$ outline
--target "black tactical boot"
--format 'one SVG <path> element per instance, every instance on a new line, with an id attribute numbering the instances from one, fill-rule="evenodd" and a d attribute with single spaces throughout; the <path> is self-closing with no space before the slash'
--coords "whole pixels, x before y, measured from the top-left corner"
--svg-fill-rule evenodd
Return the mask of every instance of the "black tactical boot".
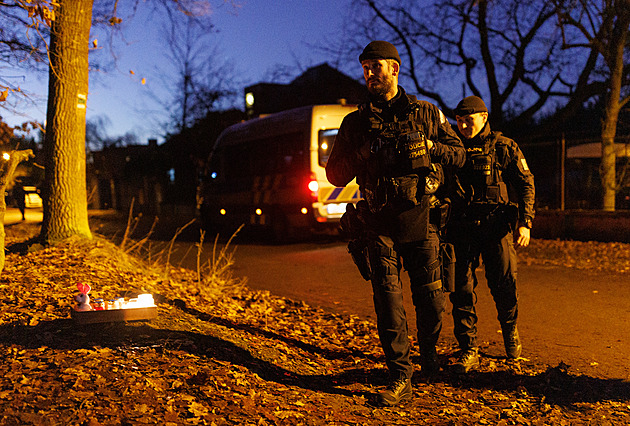
<path id="1" fill-rule="evenodd" d="M 421 368 L 421 375 L 426 378 L 430 378 L 436 376 L 440 370 L 440 366 L 436 350 L 433 348 L 421 352 L 420 360 Z"/>
<path id="2" fill-rule="evenodd" d="M 401 377 L 398 379 L 392 381 L 384 391 L 378 394 L 377 399 L 377 403 L 382 406 L 393 406 L 403 401 L 409 400 L 412 396 L 411 380 L 409 378 Z"/>
<path id="3" fill-rule="evenodd" d="M 508 358 L 516 359 L 521 356 L 522 351 L 522 347 L 518 331 L 516 324 L 507 324 L 502 326 L 503 336 L 506 352 Z"/>
<path id="4" fill-rule="evenodd" d="M 457 374 L 465 374 L 472 369 L 479 367 L 480 362 L 479 361 L 478 348 L 470 348 L 465 350 L 462 350 L 456 362 L 452 366 L 452 371 Z"/>

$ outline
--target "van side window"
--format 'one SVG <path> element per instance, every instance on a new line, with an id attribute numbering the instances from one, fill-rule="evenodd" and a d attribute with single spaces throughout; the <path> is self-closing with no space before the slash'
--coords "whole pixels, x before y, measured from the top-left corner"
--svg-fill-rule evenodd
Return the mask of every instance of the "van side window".
<path id="1" fill-rule="evenodd" d="M 295 172 L 305 170 L 308 166 L 306 153 L 308 149 L 308 140 L 305 134 L 299 133 L 292 133 L 278 136 L 276 141 L 278 145 L 280 157 L 284 160 L 277 171 L 279 173 Z"/>
<path id="2" fill-rule="evenodd" d="M 308 168 L 308 144 L 307 134 L 296 132 L 249 141 L 247 143 L 226 147 L 224 153 L 224 169 L 222 181 L 227 191 L 244 191 L 251 188 L 254 177 L 298 172 Z"/>
<path id="3" fill-rule="evenodd" d="M 327 163 L 331 151 L 334 144 L 335 139 L 339 129 L 327 129 L 325 130 L 320 130 L 318 134 L 318 162 L 321 167 L 325 167 Z"/>

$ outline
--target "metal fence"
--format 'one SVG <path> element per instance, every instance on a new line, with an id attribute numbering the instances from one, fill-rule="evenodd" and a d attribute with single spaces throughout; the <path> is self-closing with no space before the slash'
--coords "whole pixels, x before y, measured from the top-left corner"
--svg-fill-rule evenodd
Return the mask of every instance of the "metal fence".
<path id="1" fill-rule="evenodd" d="M 526 157 L 530 167 L 535 176 L 537 208 L 562 210 L 579 209 L 596 210 L 602 208 L 603 187 L 600 174 L 601 156 L 601 140 L 597 138 L 588 138 L 567 140 L 560 136 L 553 140 L 536 140 L 519 144 Z M 630 210 L 630 136 L 616 138 L 615 145 L 617 157 L 616 170 L 619 187 L 616 197 L 616 210 Z"/>

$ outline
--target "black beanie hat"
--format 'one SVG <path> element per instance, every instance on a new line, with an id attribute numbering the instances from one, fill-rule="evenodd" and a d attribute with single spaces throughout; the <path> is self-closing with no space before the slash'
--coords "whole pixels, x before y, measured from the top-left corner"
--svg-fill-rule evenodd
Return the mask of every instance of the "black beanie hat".
<path id="1" fill-rule="evenodd" d="M 482 99 L 476 96 L 468 96 L 461 100 L 457 106 L 454 111 L 456 115 L 461 116 L 465 116 L 471 114 L 483 112 L 489 112 L 485 104 Z"/>
<path id="2" fill-rule="evenodd" d="M 400 65 L 401 62 L 399 54 L 395 46 L 387 41 L 382 41 L 379 40 L 370 42 L 365 48 L 359 57 L 360 62 L 370 59 L 391 59 L 396 60 Z"/>

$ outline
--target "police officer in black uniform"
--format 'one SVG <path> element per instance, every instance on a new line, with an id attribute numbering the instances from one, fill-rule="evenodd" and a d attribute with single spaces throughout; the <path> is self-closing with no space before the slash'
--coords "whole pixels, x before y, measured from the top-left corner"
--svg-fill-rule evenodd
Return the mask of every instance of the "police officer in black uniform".
<path id="1" fill-rule="evenodd" d="M 435 106 L 406 94 L 398 82 L 401 61 L 397 49 L 387 41 L 373 41 L 367 45 L 359 57 L 370 96 L 370 101 L 345 117 L 342 123 L 326 167 L 327 177 L 332 184 L 342 187 L 355 178 L 365 199 L 357 204 L 356 212 L 366 231 L 369 273 L 364 275 L 371 279 L 379 335 L 390 374 L 389 386 L 377 396 L 378 403 L 391 406 L 412 396 L 411 381 L 413 369 L 410 359 L 410 345 L 399 270 L 404 267 L 409 274 L 413 300 L 416 310 L 422 374 L 434 374 L 440 369 L 435 347 L 441 330 L 445 299 L 438 256 L 439 243 L 437 226 L 430 220 L 432 197 L 438 175 L 436 165 L 461 166 L 465 160 L 465 152 L 462 144 L 440 110 Z"/>
<path id="2" fill-rule="evenodd" d="M 522 348 L 517 327 L 518 308 L 516 283 L 517 273 L 517 259 L 514 243 L 513 230 L 517 233 L 516 244 L 523 247 L 529 245 L 534 209 L 534 178 L 520 149 L 514 141 L 491 129 L 488 120 L 488 110 L 482 99 L 476 96 L 469 96 L 460 101 L 455 110 L 458 130 L 467 152 L 467 160 L 465 166 L 456 172 L 456 194 L 453 198 L 453 209 L 447 232 L 448 238 L 455 246 L 456 261 L 455 268 L 455 290 L 449 296 L 453 306 L 454 333 L 461 349 L 459 357 L 453 366 L 454 372 L 465 373 L 479 365 L 475 306 L 477 278 L 475 272 L 482 257 L 488 284 L 496 306 L 503 335 L 506 353 L 509 358 L 519 358 Z"/>

